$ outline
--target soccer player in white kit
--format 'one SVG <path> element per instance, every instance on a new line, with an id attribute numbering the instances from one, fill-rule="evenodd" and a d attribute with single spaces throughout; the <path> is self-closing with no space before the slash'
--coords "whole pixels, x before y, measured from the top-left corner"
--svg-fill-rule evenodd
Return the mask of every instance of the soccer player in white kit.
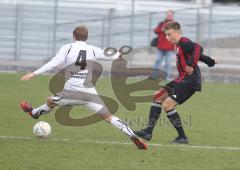
<path id="1" fill-rule="evenodd" d="M 74 29 L 73 34 L 73 43 L 64 45 L 52 59 L 47 63 L 37 70 L 31 73 L 29 73 L 21 77 L 21 81 L 26 81 L 31 79 L 36 76 L 42 73 L 53 70 L 55 68 L 65 68 L 65 82 L 63 91 L 60 92 L 53 96 L 48 97 L 47 102 L 38 108 L 34 108 L 26 101 L 21 101 L 21 108 L 33 118 L 36 119 L 41 115 L 49 113 L 55 106 L 78 105 L 84 105 L 99 115 L 100 117 L 119 129 L 131 139 L 139 149 L 147 149 L 147 146 L 142 139 L 135 135 L 128 125 L 117 117 L 113 115 L 109 112 L 107 108 L 98 95 L 97 92 L 91 82 L 93 65 L 93 61 L 97 59 L 102 59 L 107 58 L 104 54 L 103 50 L 97 47 L 87 44 L 86 41 L 88 37 L 88 29 L 84 26 L 79 26 Z M 87 94 L 85 95 L 96 96 L 94 97 L 86 97 L 78 94 Z M 115 59 L 119 57 L 119 54 L 112 56 L 112 59 Z"/>

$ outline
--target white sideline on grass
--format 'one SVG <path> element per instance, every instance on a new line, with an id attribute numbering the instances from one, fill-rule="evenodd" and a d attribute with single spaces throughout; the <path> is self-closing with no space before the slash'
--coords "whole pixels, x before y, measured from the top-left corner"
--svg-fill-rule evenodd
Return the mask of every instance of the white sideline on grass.
<path id="1" fill-rule="evenodd" d="M 167 145 L 155 143 L 148 143 L 149 146 L 166 147 L 174 147 L 191 148 L 208 149 L 214 149 L 231 150 L 240 150 L 240 147 L 236 147 L 226 146 L 228 147 L 222 146 L 203 146 L 185 145 L 173 145 L 175 144 Z M 49 139 L 44 139 L 42 140 L 54 141 L 58 141 L 63 142 L 68 141 L 72 142 L 85 143 L 105 144 L 110 144 L 127 145 L 131 145 L 133 144 L 129 142 L 125 142 L 109 141 L 103 141 L 85 140 L 77 140 L 62 138 L 47 138 Z M 12 136 L 0 136 L 0 139 L 7 140 L 36 140 L 36 138 L 32 137 L 13 136 Z"/>

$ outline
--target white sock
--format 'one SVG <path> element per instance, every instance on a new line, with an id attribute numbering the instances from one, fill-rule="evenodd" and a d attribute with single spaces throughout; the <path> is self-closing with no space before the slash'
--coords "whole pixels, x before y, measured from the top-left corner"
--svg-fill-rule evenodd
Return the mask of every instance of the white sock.
<path id="1" fill-rule="evenodd" d="M 115 116 L 112 116 L 111 120 L 110 121 L 111 124 L 119 129 L 124 133 L 130 137 L 135 134 L 133 132 L 128 125 L 126 123 Z"/>
<path id="2" fill-rule="evenodd" d="M 33 115 L 41 113 L 42 114 L 47 114 L 48 113 L 53 109 L 49 107 L 48 108 L 47 104 L 45 104 L 41 106 L 32 110 L 32 113 Z"/>

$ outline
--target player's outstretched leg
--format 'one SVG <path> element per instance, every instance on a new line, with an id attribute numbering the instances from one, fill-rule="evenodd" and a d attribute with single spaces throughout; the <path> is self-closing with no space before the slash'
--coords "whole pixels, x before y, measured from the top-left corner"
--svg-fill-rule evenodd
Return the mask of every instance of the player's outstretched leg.
<path id="1" fill-rule="evenodd" d="M 136 135 L 132 135 L 130 138 L 134 144 L 139 148 L 137 149 L 142 149 L 147 150 L 147 146 L 146 142 L 145 144 L 143 140 Z"/>
<path id="2" fill-rule="evenodd" d="M 21 101 L 20 106 L 24 112 L 28 113 L 32 118 L 37 119 L 39 118 L 40 114 L 34 114 L 32 113 L 33 109 L 31 105 L 26 101 Z"/>
<path id="3" fill-rule="evenodd" d="M 109 114 L 100 114 L 101 117 L 114 126 L 120 130 L 129 137 L 132 141 L 138 148 L 139 149 L 145 149 L 145 150 L 147 149 L 147 145 L 143 140 L 133 133 L 133 132 L 130 128 L 125 122 L 121 120 L 117 117 Z"/>
<path id="4" fill-rule="evenodd" d="M 37 108 L 33 108 L 27 101 L 22 101 L 20 104 L 21 107 L 23 111 L 29 114 L 32 118 L 37 119 L 43 114 L 46 114 L 50 112 L 56 105 L 52 102 L 51 98 L 48 98 L 47 103 L 42 105 L 41 106 Z"/>

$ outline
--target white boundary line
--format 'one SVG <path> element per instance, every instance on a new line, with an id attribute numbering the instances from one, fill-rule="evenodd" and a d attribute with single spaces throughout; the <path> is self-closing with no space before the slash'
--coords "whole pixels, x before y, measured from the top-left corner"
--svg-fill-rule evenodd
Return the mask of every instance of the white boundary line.
<path id="1" fill-rule="evenodd" d="M 166 147 L 173 147 L 190 148 L 208 149 L 226 150 L 236 150 L 240 151 L 240 147 L 220 146 L 202 146 L 184 145 L 177 145 L 171 144 L 173 145 L 167 145 L 155 143 L 148 143 L 148 146 Z M 86 140 L 78 140 L 62 138 L 48 138 L 47 141 L 51 141 L 66 142 L 71 141 L 69 142 L 87 143 L 104 144 L 109 144 L 126 145 L 131 145 L 134 143 L 126 142 L 108 141 L 104 141 Z M 6 140 L 38 140 L 35 138 L 31 137 L 13 136 L 0 136 L 0 141 L 1 139 Z M 45 140 L 43 139 L 38 139 L 41 140 Z"/>

